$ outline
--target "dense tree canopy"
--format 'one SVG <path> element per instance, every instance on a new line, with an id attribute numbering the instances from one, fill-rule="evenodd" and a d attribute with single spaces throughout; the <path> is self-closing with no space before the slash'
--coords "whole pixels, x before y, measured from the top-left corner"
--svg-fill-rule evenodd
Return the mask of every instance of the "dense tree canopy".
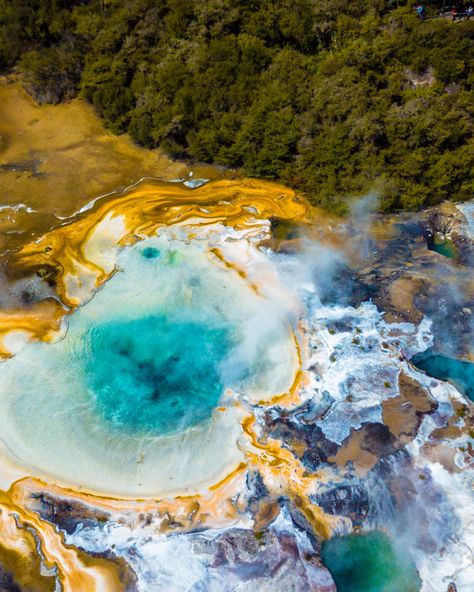
<path id="1" fill-rule="evenodd" d="M 17 64 L 29 91 L 40 101 L 59 102 L 79 93 L 92 103 L 113 133 L 129 132 L 136 141 L 148 147 L 161 146 L 169 155 L 242 168 L 248 175 L 282 180 L 308 193 L 313 201 L 339 212 L 348 198 L 375 189 L 381 194 L 382 209 L 416 208 L 450 198 L 461 200 L 472 197 L 474 160 L 472 133 L 474 20 L 451 23 L 449 19 L 419 20 L 411 3 L 381 0 L 41 0 L 0 0 L 0 69 L 7 70 Z M 428 8 L 428 16 L 437 14 L 436 2 Z"/>

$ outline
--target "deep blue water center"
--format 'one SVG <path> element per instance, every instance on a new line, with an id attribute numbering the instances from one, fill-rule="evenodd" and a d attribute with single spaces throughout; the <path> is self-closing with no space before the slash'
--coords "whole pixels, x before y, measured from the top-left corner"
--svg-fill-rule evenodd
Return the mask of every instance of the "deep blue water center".
<path id="1" fill-rule="evenodd" d="M 110 322 L 94 326 L 89 335 L 85 349 L 87 384 L 94 398 L 98 411 L 104 419 L 115 427 L 132 434 L 147 433 L 161 435 L 180 431 L 208 420 L 224 389 L 219 366 L 232 348 L 231 330 L 225 326 L 216 326 L 206 322 L 174 320 L 161 314 L 128 321 Z"/>

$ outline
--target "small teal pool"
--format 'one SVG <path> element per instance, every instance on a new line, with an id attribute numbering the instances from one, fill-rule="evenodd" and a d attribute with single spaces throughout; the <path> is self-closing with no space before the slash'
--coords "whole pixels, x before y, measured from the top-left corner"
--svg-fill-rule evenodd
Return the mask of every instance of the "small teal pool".
<path id="1" fill-rule="evenodd" d="M 455 259 L 458 255 L 458 251 L 454 244 L 449 239 L 443 238 L 440 234 L 435 234 L 432 238 L 428 243 L 428 249 L 438 253 L 448 258 Z"/>
<path id="2" fill-rule="evenodd" d="M 414 356 L 411 361 L 415 366 L 434 378 L 451 382 L 464 394 L 472 401 L 474 401 L 474 363 L 468 362 L 454 358 L 451 358 L 428 350 L 427 352 L 423 352 Z"/>
<path id="3" fill-rule="evenodd" d="M 141 252 L 142 256 L 147 259 L 151 259 L 158 258 L 160 255 L 160 250 L 155 247 L 145 247 Z"/>
<path id="4" fill-rule="evenodd" d="M 375 531 L 369 533 L 336 537 L 324 543 L 321 555 L 323 562 L 332 574 L 338 592 L 419 592 L 421 585 L 421 581 L 410 555 L 398 551 L 389 537 L 381 532 Z"/>
<path id="5" fill-rule="evenodd" d="M 209 418 L 224 389 L 219 366 L 229 353 L 232 343 L 229 328 L 209 323 L 174 320 L 161 314 L 124 322 L 116 321 L 94 326 L 82 351 L 85 373 L 98 410 L 102 417 L 117 428 L 133 432 L 154 432 L 162 435 L 189 428 Z"/>

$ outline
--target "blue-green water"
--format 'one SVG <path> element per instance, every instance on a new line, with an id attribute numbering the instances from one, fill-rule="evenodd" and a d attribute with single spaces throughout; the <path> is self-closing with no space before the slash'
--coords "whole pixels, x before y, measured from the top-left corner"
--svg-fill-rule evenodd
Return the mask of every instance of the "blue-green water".
<path id="1" fill-rule="evenodd" d="M 160 255 L 160 250 L 155 247 L 145 247 L 141 252 L 143 257 L 147 259 L 151 259 L 158 258 Z"/>
<path id="2" fill-rule="evenodd" d="M 381 532 L 370 532 L 370 533 L 333 538 L 323 544 L 321 556 L 323 561 L 333 576 L 338 592 L 419 592 L 421 585 L 421 581 L 412 561 L 409 556 L 398 553 L 389 537 Z"/>
<path id="3" fill-rule="evenodd" d="M 428 246 L 429 249 L 442 255 L 449 258 L 456 258 L 458 255 L 458 251 L 453 243 L 448 239 L 443 238 L 439 235 L 435 234 L 433 238 L 429 241 Z"/>
<path id="4" fill-rule="evenodd" d="M 88 384 L 98 410 L 104 419 L 117 427 L 133 433 L 152 432 L 163 434 L 185 429 L 208 419 L 222 394 L 224 386 L 220 375 L 219 366 L 228 354 L 232 345 L 230 328 L 202 322 L 173 320 L 162 315 L 147 317 L 125 322 L 116 321 L 98 325 L 93 328 L 82 352 Z"/>
<path id="5" fill-rule="evenodd" d="M 474 401 L 474 363 L 472 363 L 427 351 L 413 357 L 411 361 L 415 366 L 429 375 L 440 380 L 447 380 L 451 382 L 464 394 L 471 400 Z"/>

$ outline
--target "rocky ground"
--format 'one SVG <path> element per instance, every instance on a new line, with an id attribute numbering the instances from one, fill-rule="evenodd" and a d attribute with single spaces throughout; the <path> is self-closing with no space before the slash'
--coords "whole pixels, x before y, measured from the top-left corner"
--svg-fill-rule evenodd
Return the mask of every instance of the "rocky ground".
<path id="1" fill-rule="evenodd" d="M 334 280 L 321 291 L 304 283 L 299 292 L 308 313 L 302 324 L 308 345 L 307 376 L 299 405 L 255 407 L 257 437 L 263 442 L 274 440 L 293 455 L 315 483 L 310 502 L 340 520 L 339 535 L 382 529 L 410 551 L 422 580 L 423 592 L 467 592 L 473 576 L 472 556 L 473 526 L 465 511 L 472 479 L 473 404 L 450 385 L 422 374 L 409 362 L 414 353 L 430 347 L 472 361 L 473 243 L 464 214 L 454 206 L 446 205 L 423 213 L 371 219 L 370 229 L 356 220 L 342 226 L 336 223 L 330 233 L 343 233 L 346 250 L 335 261 Z M 120 563 L 127 590 L 228 591 L 244 589 L 252 591 L 336 591 L 335 582 L 319 557 L 324 540 L 316 533 L 304 510 L 305 500 L 279 493 L 273 482 L 256 468 L 247 472 L 245 488 L 233 502 L 241 517 L 234 527 L 219 530 L 194 528 L 184 535 L 176 523 L 176 533 L 156 537 L 163 517 L 151 514 L 137 519 L 126 515 L 121 519 L 69 500 L 38 494 L 29 501 L 32 507 L 64 534 L 65 541 L 92 555 L 104 557 Z M 277 239 L 277 263 L 285 269 L 301 247 L 300 229 L 288 239 Z M 454 255 L 447 257 L 430 248 L 435 235 L 452 242 Z"/>

